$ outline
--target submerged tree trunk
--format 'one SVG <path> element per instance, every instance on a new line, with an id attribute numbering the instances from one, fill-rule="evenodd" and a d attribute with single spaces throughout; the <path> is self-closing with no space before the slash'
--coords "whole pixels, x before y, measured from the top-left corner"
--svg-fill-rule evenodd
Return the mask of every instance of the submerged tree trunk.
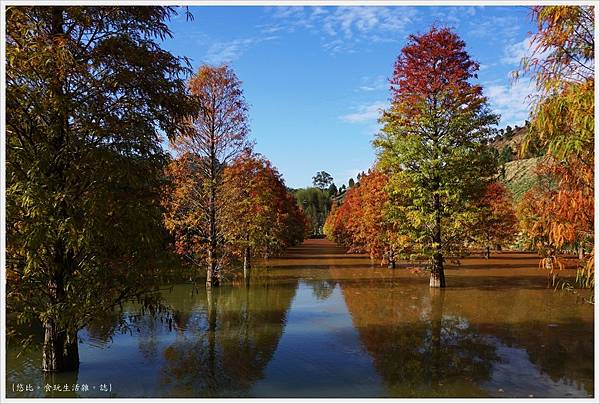
<path id="1" fill-rule="evenodd" d="M 388 251 L 388 268 L 394 269 L 396 266 L 395 256 L 394 251 L 391 247 Z"/>
<path id="2" fill-rule="evenodd" d="M 434 254 L 433 259 L 433 263 L 431 271 L 430 282 L 430 287 L 435 288 L 443 288 L 446 286 L 445 282 L 445 278 L 443 266 L 443 257 L 442 253 L 438 251 Z"/>
<path id="3" fill-rule="evenodd" d="M 439 195 L 435 194 L 434 197 L 434 208 L 436 212 L 436 219 L 433 238 L 433 242 L 435 250 L 432 259 L 432 266 L 430 280 L 430 287 L 435 288 L 445 288 L 445 280 L 443 264 L 442 242 L 441 231 L 441 205 Z"/>
<path id="4" fill-rule="evenodd" d="M 210 247 L 208 253 L 208 265 L 207 272 L 206 287 L 209 288 L 219 285 L 218 268 L 216 258 L 216 248 Z"/>
<path id="5" fill-rule="evenodd" d="M 217 306 L 215 293 L 218 291 L 213 291 L 209 288 L 207 288 L 207 319 L 208 325 L 207 333 L 208 341 L 208 363 L 209 383 L 215 383 L 216 379 L 216 340 L 217 318 Z"/>
<path id="6" fill-rule="evenodd" d="M 59 330 L 52 319 L 44 323 L 44 337 L 43 350 L 42 369 L 47 372 L 73 371 L 78 369 L 79 363 L 77 332 L 73 333 L 69 333 L 65 330 Z"/>
<path id="7" fill-rule="evenodd" d="M 56 321 L 56 317 L 51 316 L 43 322 L 44 337 L 42 357 L 42 369 L 46 372 L 57 372 L 78 370 L 79 364 L 77 330 L 68 330 L 65 324 Z M 65 285 L 65 277 L 67 273 L 71 273 L 74 263 L 72 253 L 66 251 L 65 242 L 59 239 L 54 246 L 55 253 L 53 259 L 53 271 L 47 285 L 47 292 L 50 308 L 67 303 L 67 295 Z M 76 319 L 68 319 L 72 322 Z"/>

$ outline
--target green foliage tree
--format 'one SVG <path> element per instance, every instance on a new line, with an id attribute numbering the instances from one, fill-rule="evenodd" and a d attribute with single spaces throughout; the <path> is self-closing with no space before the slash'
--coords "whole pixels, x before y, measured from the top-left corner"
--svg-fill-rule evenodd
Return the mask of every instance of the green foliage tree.
<path id="1" fill-rule="evenodd" d="M 353 178 L 350 178 L 348 182 L 348 188 L 351 188 L 355 186 L 355 182 Z"/>
<path id="2" fill-rule="evenodd" d="M 298 204 L 302 209 L 312 227 L 313 236 L 319 236 L 323 234 L 323 226 L 331 208 L 331 199 L 328 191 L 321 189 L 312 187 L 312 188 L 299 189 L 295 191 L 295 196 Z"/>
<path id="3" fill-rule="evenodd" d="M 338 189 L 334 183 L 333 183 L 329 186 L 328 190 L 328 194 L 329 192 L 330 197 L 337 195 L 338 191 Z"/>
<path id="4" fill-rule="evenodd" d="M 392 174 L 390 185 L 396 218 L 422 252 L 430 257 L 432 261 L 430 287 L 445 287 L 445 279 L 443 270 L 444 254 L 461 243 L 464 236 L 462 227 L 472 211 L 472 201 L 482 195 L 488 182 L 496 172 L 496 164 L 489 146 L 484 141 L 493 134 L 492 125 L 497 123 L 498 117 L 490 112 L 480 86 L 470 82 L 476 75 L 478 64 L 471 59 L 465 50 L 465 43 L 448 28 L 434 28 L 421 36 L 411 35 L 396 63 L 392 83 L 392 106 L 380 119 L 385 126 L 373 143 L 377 147 L 380 168 Z"/>
<path id="5" fill-rule="evenodd" d="M 78 332 L 101 313 L 105 313 L 124 300 L 143 295 L 155 280 L 157 252 L 164 250 L 159 191 L 166 156 L 161 147 L 161 132 L 174 133 L 176 119 L 190 109 L 183 78 L 188 71 L 183 60 L 162 49 L 158 42 L 171 35 L 165 23 L 175 11 L 168 7 L 7 7 L 6 12 L 6 217 L 7 309 L 17 314 L 20 322 L 38 320 L 43 324 L 44 336 L 42 369 L 46 371 L 70 370 L 79 367 Z"/>
<path id="6" fill-rule="evenodd" d="M 514 158 L 514 154 L 512 148 L 508 145 L 504 145 L 501 152 L 500 151 L 499 159 L 499 163 L 502 164 L 512 161 Z"/>
<path id="7" fill-rule="evenodd" d="M 317 172 L 315 176 L 314 175 L 312 179 L 313 181 L 313 185 L 318 188 L 324 190 L 328 188 L 332 183 L 333 185 L 333 177 L 328 173 L 324 171 L 319 171 L 321 172 Z"/>

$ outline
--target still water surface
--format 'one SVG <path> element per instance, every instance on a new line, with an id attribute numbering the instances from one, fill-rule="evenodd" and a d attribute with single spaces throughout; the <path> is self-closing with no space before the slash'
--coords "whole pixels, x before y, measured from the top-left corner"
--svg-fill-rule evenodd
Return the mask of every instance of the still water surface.
<path id="1" fill-rule="evenodd" d="M 386 269 L 364 257 L 348 255 L 325 240 L 312 241 L 290 250 L 284 258 L 269 260 L 266 267 L 254 269 L 248 285 L 218 287 L 211 292 L 186 284 L 172 285 L 162 294 L 171 311 L 169 316 L 141 315 L 136 305 L 126 306 L 124 313 L 112 315 L 112 322 L 80 332 L 80 371 L 44 377 L 40 370 L 41 352 L 34 350 L 17 358 L 17 348 L 8 347 L 6 380 L 8 396 L 151 397 L 545 397 L 588 397 L 594 394 L 593 306 L 578 301 L 572 294 L 546 289 L 546 277 L 538 270 L 536 257 L 504 253 L 488 261 L 469 259 L 447 269 L 447 290 L 430 291 L 427 277 L 404 268 Z M 89 392 L 43 392 L 46 384 L 88 385 Z M 17 383 L 33 385 L 33 392 L 12 392 Z M 116 330 L 122 319 L 131 325 L 125 334 Z M 99 391 L 102 384 L 111 391 Z"/>

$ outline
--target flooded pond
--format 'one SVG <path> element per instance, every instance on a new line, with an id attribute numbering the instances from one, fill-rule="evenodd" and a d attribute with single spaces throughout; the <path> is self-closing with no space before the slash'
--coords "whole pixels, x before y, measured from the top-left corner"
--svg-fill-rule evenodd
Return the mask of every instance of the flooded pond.
<path id="1" fill-rule="evenodd" d="M 172 310 L 169 317 L 142 315 L 134 304 L 125 308 L 123 314 L 114 314 L 112 324 L 80 331 L 80 371 L 44 377 L 40 369 L 41 353 L 37 349 L 17 357 L 17 349 L 9 346 L 7 362 L 7 394 L 11 397 L 37 396 L 122 397 L 588 397 L 594 394 L 594 307 L 579 301 L 573 294 L 546 289 L 546 278 L 535 256 L 501 253 L 489 260 L 465 259 L 460 266 L 447 266 L 447 290 L 430 291 L 427 276 L 404 268 L 386 269 L 362 256 L 345 255 L 341 249 L 324 240 L 313 240 L 289 251 L 285 257 L 267 261 L 267 267 L 253 269 L 249 285 L 223 286 L 210 291 L 187 284 L 173 285 L 162 294 Z M 45 392 L 46 383 L 78 386 L 78 392 Z M 123 333 L 115 331 L 120 320 L 131 321 L 130 331 Z M 32 391 L 14 392 L 15 384 L 31 384 Z M 84 383 L 89 391 L 80 391 Z"/>

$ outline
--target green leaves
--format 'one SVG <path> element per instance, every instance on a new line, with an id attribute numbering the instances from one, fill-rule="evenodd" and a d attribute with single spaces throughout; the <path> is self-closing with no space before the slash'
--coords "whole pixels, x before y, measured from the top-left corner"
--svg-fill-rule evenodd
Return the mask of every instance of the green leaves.
<path id="1" fill-rule="evenodd" d="M 393 100 L 391 108 L 381 118 L 384 127 L 373 142 L 378 154 L 378 168 L 391 174 L 388 186 L 392 207 L 390 217 L 395 219 L 403 234 L 408 235 L 415 249 L 427 254 L 459 248 L 465 242 L 464 227 L 473 209 L 472 202 L 483 194 L 486 186 L 496 174 L 497 164 L 492 150 L 486 145 L 486 141 L 493 133 L 492 125 L 498 122 L 498 117 L 490 112 L 480 86 L 468 82 L 477 70 L 477 66 L 464 50 L 464 43 L 449 29 L 433 29 L 422 36 L 412 36 L 398 59 L 392 82 L 395 86 L 392 90 Z"/>
<path id="2" fill-rule="evenodd" d="M 190 110 L 184 79 L 187 69 L 178 58 L 161 49 L 155 39 L 169 34 L 163 20 L 172 13 L 172 9 L 156 7 L 81 7 L 10 7 L 7 11 L 7 139 L 7 242 L 9 310 L 44 320 L 51 320 L 60 328 L 76 330 L 84 326 L 96 313 L 108 310 L 117 303 L 149 288 L 156 279 L 153 269 L 164 248 L 159 194 L 166 157 L 160 145 L 163 130 L 169 133 L 175 129 L 175 121 Z"/>

